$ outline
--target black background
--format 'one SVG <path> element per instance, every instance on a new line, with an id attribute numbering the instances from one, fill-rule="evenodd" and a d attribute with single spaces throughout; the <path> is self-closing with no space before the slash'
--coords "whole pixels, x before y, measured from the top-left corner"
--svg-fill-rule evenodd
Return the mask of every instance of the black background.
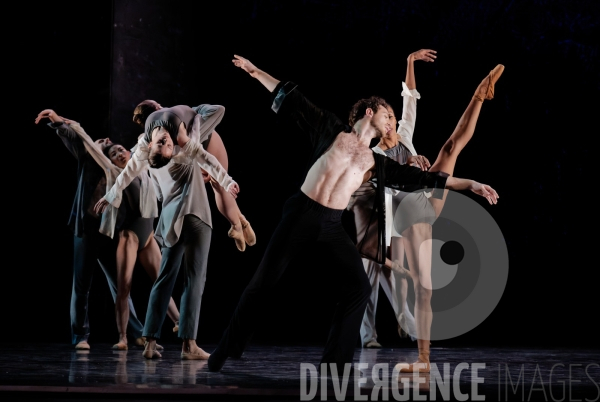
<path id="1" fill-rule="evenodd" d="M 598 306 L 595 166 L 599 85 L 598 24 L 600 12 L 596 1 L 565 1 L 276 1 L 212 2 L 151 0 L 143 1 L 19 4 L 22 17 L 11 19 L 4 62 L 14 71 L 5 78 L 10 97 L 5 100 L 5 149 L 4 229 L 5 247 L 1 295 L 5 313 L 0 340 L 5 342 L 30 341 L 69 342 L 69 304 L 71 289 L 72 234 L 66 225 L 76 187 L 76 162 L 50 127 L 33 124 L 38 112 L 49 107 L 61 115 L 78 121 L 94 139 L 104 135 L 132 146 L 139 131 L 131 120 L 133 108 L 142 99 L 155 99 L 163 105 L 211 103 L 225 105 L 226 115 L 217 129 L 227 146 L 230 174 L 241 186 L 238 204 L 257 232 L 258 243 L 241 254 L 227 236 L 228 222 L 218 212 L 209 189 L 214 228 L 197 343 L 215 343 L 223 331 L 243 289 L 253 275 L 279 217 L 284 200 L 299 186 L 308 151 L 308 142 L 279 121 L 269 107 L 268 91 L 231 63 L 233 54 L 242 55 L 278 79 L 295 81 L 313 102 L 345 118 L 355 100 L 379 94 L 401 111 L 401 89 L 408 53 L 427 47 L 438 51 L 435 63 L 415 62 L 417 88 L 421 94 L 414 140 L 417 151 L 432 161 L 456 124 L 478 84 L 498 62 L 507 67 L 497 85 L 495 99 L 484 103 L 473 139 L 461 153 L 454 174 L 490 184 L 501 194 L 498 205 L 490 206 L 481 198 L 471 196 L 494 217 L 504 235 L 510 258 L 509 278 L 501 301 L 488 319 L 468 334 L 436 345 L 597 347 L 595 325 Z M 280 293 L 287 296 L 265 312 L 255 342 L 324 344 L 333 305 L 326 269 L 318 264 L 318 249 L 309 251 L 284 280 Z M 91 343 L 117 341 L 114 307 L 103 274 L 97 269 L 90 296 Z M 381 292 L 377 319 L 381 344 L 413 346 L 398 337 L 389 304 Z M 140 266 L 135 269 L 132 297 L 143 322 L 151 282 Z M 177 341 L 166 322 L 163 343 Z M 178 300 L 180 281 L 173 296 Z"/>

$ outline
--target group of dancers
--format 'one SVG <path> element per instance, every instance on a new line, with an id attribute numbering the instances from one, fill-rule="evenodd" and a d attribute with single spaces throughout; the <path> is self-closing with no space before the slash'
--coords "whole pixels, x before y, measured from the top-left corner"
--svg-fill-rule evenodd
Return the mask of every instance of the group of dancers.
<path id="1" fill-rule="evenodd" d="M 208 354 L 196 342 L 212 229 L 206 182 L 211 184 L 218 210 L 231 224 L 228 234 L 240 251 L 256 243 L 256 234 L 236 203 L 240 187 L 228 173 L 227 153 L 216 127 L 223 118 L 225 107 L 217 105 L 163 107 L 154 100 L 145 100 L 135 107 L 133 121 L 145 129 L 131 150 L 106 138 L 93 141 L 76 121 L 61 117 L 49 108 L 38 114 L 35 124 L 46 118 L 78 162 L 78 187 L 68 223 L 74 234 L 74 262 L 71 307 L 72 342 L 77 349 L 89 349 L 88 293 L 96 260 L 105 274 L 113 297 L 119 338 L 113 349 L 128 350 L 128 334 L 138 346 L 144 346 L 143 356 L 148 359 L 160 358 L 163 347 L 157 343 L 167 315 L 182 342 L 181 359 L 207 359 L 209 371 L 220 371 L 228 359 L 241 357 L 272 294 L 290 263 L 307 249 L 324 246 L 327 269 L 335 270 L 337 304 L 320 363 L 334 364 L 343 373 L 345 363 L 352 363 L 357 340 L 365 347 L 379 347 L 374 322 L 379 283 L 392 302 L 400 333 L 417 340 L 420 357 L 401 371 L 430 372 L 431 284 L 432 225 L 442 210 L 448 190 L 470 190 L 495 204 L 499 194 L 487 184 L 452 176 L 457 157 L 472 136 L 484 100 L 493 99 L 495 84 L 505 68 L 499 64 L 481 81 L 455 129 L 432 164 L 413 149 L 412 138 L 415 125 L 417 93 L 414 69 L 414 61 L 434 62 L 437 52 L 426 48 L 409 54 L 403 92 L 402 120 L 397 121 L 394 111 L 384 99 L 375 96 L 355 102 L 346 121 L 308 101 L 293 81 L 279 81 L 237 54 L 231 62 L 261 83 L 271 94 L 271 108 L 277 115 L 294 123 L 310 139 L 312 150 L 302 186 L 283 205 L 281 220 L 271 236 L 260 264 L 244 292 L 215 350 Z M 130 296 L 132 273 L 137 260 L 153 281 L 144 324 L 138 320 Z M 178 308 L 171 296 L 181 266 L 183 270 L 183 290 Z M 412 281 L 416 297 L 413 316 L 406 303 L 408 279 Z M 352 237 L 342 222 L 342 214 L 351 214 L 354 224 Z M 377 147 L 370 148 L 372 139 L 380 139 Z"/>

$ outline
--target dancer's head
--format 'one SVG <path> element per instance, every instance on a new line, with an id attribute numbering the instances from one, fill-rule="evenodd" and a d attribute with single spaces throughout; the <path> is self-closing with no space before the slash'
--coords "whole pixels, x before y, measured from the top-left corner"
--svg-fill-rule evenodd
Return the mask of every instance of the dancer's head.
<path id="1" fill-rule="evenodd" d="M 170 133 L 164 126 L 154 127 L 151 133 L 151 141 L 149 144 L 149 164 L 151 168 L 160 168 L 168 164 L 173 154 L 174 148 L 174 143 Z"/>
<path id="2" fill-rule="evenodd" d="M 349 124 L 353 127 L 364 119 L 366 119 L 365 123 L 375 129 L 375 138 L 381 138 L 389 129 L 387 102 L 383 98 L 375 96 L 357 101 L 352 107 L 349 118 Z"/>
<path id="3" fill-rule="evenodd" d="M 101 138 L 94 141 L 95 144 L 100 147 L 101 150 L 103 150 L 107 147 L 113 144 L 109 137 L 105 137 L 107 138 Z"/>
<path id="4" fill-rule="evenodd" d="M 144 128 L 145 126 L 145 122 L 148 116 L 155 111 L 160 109 L 163 107 L 159 103 L 153 100 L 144 100 L 138 104 L 134 110 L 133 121 L 137 124 Z"/>
<path id="5" fill-rule="evenodd" d="M 125 168 L 125 167 L 131 156 L 131 152 L 121 145 L 114 143 L 109 144 L 111 145 L 106 146 L 103 150 L 104 155 L 110 159 L 113 164 L 121 168 Z"/>
<path id="6" fill-rule="evenodd" d="M 386 138 L 390 138 L 396 134 L 396 131 L 398 122 L 393 109 L 390 105 L 387 106 L 388 116 L 388 122 L 390 126 L 389 130 L 385 133 L 383 137 Z"/>

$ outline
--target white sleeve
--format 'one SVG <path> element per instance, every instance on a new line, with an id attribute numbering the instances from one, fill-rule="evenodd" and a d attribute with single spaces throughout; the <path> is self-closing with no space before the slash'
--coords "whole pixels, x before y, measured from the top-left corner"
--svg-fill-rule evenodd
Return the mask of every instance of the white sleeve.
<path id="1" fill-rule="evenodd" d="M 120 206 L 122 199 L 122 192 L 131 182 L 135 178 L 141 173 L 149 168 L 148 156 L 149 152 L 148 143 L 142 138 L 140 138 L 136 149 L 126 166 L 116 179 L 114 184 L 104 197 L 110 204 L 118 208 Z"/>
<path id="2" fill-rule="evenodd" d="M 216 157 L 205 150 L 201 143 L 192 139 L 186 143 L 182 150 L 185 154 L 195 162 L 219 183 L 224 188 L 228 191 L 231 185 L 235 182 L 219 162 Z"/>
<path id="3" fill-rule="evenodd" d="M 403 103 L 402 118 L 399 122 L 397 133 L 402 137 L 404 141 L 409 143 L 412 148 L 413 137 L 416 121 L 416 107 L 417 99 L 420 99 L 420 94 L 416 89 L 410 90 L 404 82 L 402 82 L 403 90 L 401 94 L 403 97 Z"/>

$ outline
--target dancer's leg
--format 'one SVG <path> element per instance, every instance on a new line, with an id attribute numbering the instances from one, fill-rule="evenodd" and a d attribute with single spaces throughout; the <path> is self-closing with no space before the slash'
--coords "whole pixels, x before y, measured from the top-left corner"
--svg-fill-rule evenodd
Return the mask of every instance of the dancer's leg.
<path id="1" fill-rule="evenodd" d="M 371 293 L 363 317 L 360 329 L 361 346 L 366 347 L 382 347 L 377 341 L 377 334 L 375 325 L 377 301 L 378 301 L 379 281 L 381 266 L 370 259 L 362 258 L 363 265 L 371 286 Z"/>
<path id="2" fill-rule="evenodd" d="M 145 246 L 139 251 L 138 256 L 140 263 L 147 273 L 153 282 L 158 278 L 159 268 L 160 270 L 161 254 L 160 249 L 154 237 L 154 232 L 152 232 L 149 237 Z M 178 328 L 180 315 L 175 302 L 171 296 L 168 307 L 167 314 L 175 325 L 173 331 L 178 333 Z"/>
<path id="3" fill-rule="evenodd" d="M 261 314 L 266 309 L 268 305 L 277 302 L 269 299 L 269 297 L 289 264 L 298 254 L 312 248 L 315 240 L 315 234 L 310 229 L 310 224 L 306 218 L 306 214 L 300 215 L 301 208 L 305 205 L 307 197 L 301 193 L 286 202 L 282 219 L 272 235 L 261 262 L 252 279 L 245 289 L 231 318 L 228 326 L 224 332 L 217 347 L 211 355 L 208 361 L 209 371 L 220 371 L 228 358 L 241 356 L 256 327 Z"/>
<path id="4" fill-rule="evenodd" d="M 239 250 L 244 252 L 246 244 L 253 246 L 256 242 L 256 237 L 249 223 L 241 213 L 236 201 L 233 196 L 211 178 L 210 182 L 214 191 L 216 204 L 219 211 L 232 225 L 228 235 L 234 239 Z M 228 158 L 226 150 L 222 140 L 218 133 L 213 132 L 208 146 L 206 150 L 217 158 L 226 171 L 228 168 Z"/>
<path id="5" fill-rule="evenodd" d="M 171 297 L 171 296 L 184 254 L 184 246 L 180 236 L 179 241 L 171 247 L 163 247 L 161 253 L 161 264 L 158 277 L 154 283 L 150 293 L 148 306 L 143 333 L 147 340 L 143 356 L 149 359 L 162 356 L 156 350 L 156 339 L 160 337 L 161 330 Z"/>
<path id="6" fill-rule="evenodd" d="M 419 352 L 418 362 L 425 364 L 421 366 L 408 367 L 406 371 L 411 371 L 415 368 L 422 372 L 429 372 L 430 336 L 432 317 L 431 301 L 432 293 L 431 266 L 432 256 L 432 226 L 427 223 L 417 223 L 403 231 L 402 235 L 405 242 L 405 250 L 415 294 L 415 315 L 417 340 Z"/>
<path id="7" fill-rule="evenodd" d="M 371 292 L 371 285 L 367 276 L 361 259 L 356 248 L 345 231 L 340 221 L 337 232 L 328 227 L 326 239 L 318 239 L 325 243 L 328 252 L 322 256 L 328 266 L 340 271 L 336 278 L 341 279 L 336 284 L 336 290 L 339 294 L 337 303 L 328 337 L 320 363 L 335 363 L 339 373 L 343 373 L 345 364 L 352 363 L 357 340 L 359 336 L 361 323 Z"/>
<path id="8" fill-rule="evenodd" d="M 472 137 L 474 132 L 484 99 L 492 99 L 493 97 L 495 83 L 500 77 L 504 69 L 503 65 L 499 65 L 491 71 L 489 75 L 484 78 L 477 88 L 474 95 L 460 119 L 452 134 L 448 139 L 441 149 L 436 160 L 429 169 L 430 172 L 443 172 L 452 175 L 454 170 L 457 158 L 460 153 Z M 440 215 L 448 191 L 446 189 L 442 199 L 430 198 L 430 199 L 438 217 Z"/>
<path id="9" fill-rule="evenodd" d="M 74 235 L 73 281 L 70 308 L 72 343 L 78 348 L 84 348 L 89 349 L 88 341 L 89 335 L 88 298 L 92 280 L 94 267 L 96 262 L 92 248 L 94 247 L 88 236 L 84 235 L 83 239 Z"/>
<path id="10" fill-rule="evenodd" d="M 399 275 L 395 274 L 396 291 L 396 295 L 398 303 L 398 312 L 399 332 L 401 337 L 410 336 L 413 341 L 416 339 L 416 326 L 415 319 L 409 308 L 407 300 L 408 290 L 408 277 L 405 275 Z M 394 261 L 398 261 L 403 264 L 405 260 L 405 248 L 403 238 L 398 236 L 391 236 L 391 256 Z"/>
<path id="11" fill-rule="evenodd" d="M 113 345 L 113 349 L 124 350 L 128 349 L 126 331 L 129 318 L 129 310 L 128 299 L 130 294 L 133 271 L 137 257 L 138 243 L 139 241 L 137 236 L 133 231 L 127 230 L 123 230 L 119 232 L 119 237 L 116 255 L 117 279 L 117 295 L 115 303 L 115 307 L 117 327 L 119 334 L 119 342 Z"/>
<path id="12" fill-rule="evenodd" d="M 207 360 L 210 355 L 197 346 L 196 342 L 203 290 L 205 286 L 208 257 L 212 231 L 211 227 L 194 215 L 185 215 L 182 230 L 182 240 L 185 248 L 184 255 L 183 274 L 184 280 L 181 301 L 181 316 L 179 330 L 179 337 L 183 339 L 181 358 L 191 360 Z"/>

